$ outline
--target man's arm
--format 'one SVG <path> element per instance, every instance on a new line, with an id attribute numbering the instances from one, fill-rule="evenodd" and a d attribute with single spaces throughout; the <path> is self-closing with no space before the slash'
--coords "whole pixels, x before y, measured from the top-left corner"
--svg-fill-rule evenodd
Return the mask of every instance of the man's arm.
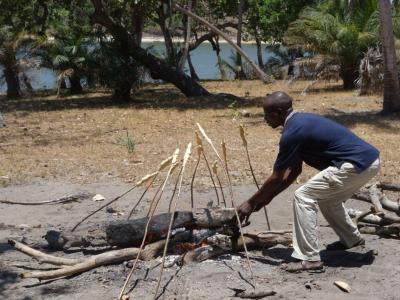
<path id="1" fill-rule="evenodd" d="M 260 189 L 250 199 L 243 203 L 238 207 L 238 212 L 241 220 L 248 218 L 253 211 L 257 211 L 272 201 L 272 199 L 284 190 L 293 183 L 296 178 L 301 174 L 302 170 L 302 161 L 298 160 L 293 167 L 282 170 L 274 170 L 270 177 L 267 179 Z"/>

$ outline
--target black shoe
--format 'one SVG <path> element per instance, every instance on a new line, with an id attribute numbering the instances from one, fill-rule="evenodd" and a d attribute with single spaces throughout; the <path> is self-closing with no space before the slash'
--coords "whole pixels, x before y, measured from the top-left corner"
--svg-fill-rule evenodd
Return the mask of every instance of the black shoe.
<path id="1" fill-rule="evenodd" d="M 344 244 L 340 241 L 335 242 L 331 244 L 327 245 L 326 250 L 329 251 L 334 251 L 347 250 L 351 248 L 358 247 L 356 246 L 361 246 L 365 245 L 365 241 L 362 237 L 357 243 L 349 247 Z"/>

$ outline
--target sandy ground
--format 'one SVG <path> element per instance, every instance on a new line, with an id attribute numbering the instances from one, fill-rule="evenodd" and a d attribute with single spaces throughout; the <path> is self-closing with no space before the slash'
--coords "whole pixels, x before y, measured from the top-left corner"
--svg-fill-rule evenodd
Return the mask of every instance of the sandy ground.
<path id="1" fill-rule="evenodd" d="M 250 280 L 250 274 L 244 258 L 236 255 L 224 257 L 182 267 L 175 266 L 165 270 L 161 287 L 163 292 L 158 299 L 232 299 L 233 291 L 229 288 L 240 288 L 252 290 L 251 284 L 255 285 L 257 290 L 272 289 L 278 293 L 269 299 L 399 299 L 400 259 L 398 255 L 398 241 L 391 239 L 381 239 L 375 236 L 366 236 L 367 247 L 344 252 L 321 252 L 327 267 L 325 273 L 313 273 L 291 274 L 281 270 L 281 263 L 290 260 L 291 249 L 279 246 L 261 251 L 249 252 L 255 280 Z M 51 281 L 41 283 L 32 279 L 19 279 L 18 274 L 32 268 L 47 269 L 49 265 L 39 265 L 30 258 L 12 249 L 7 243 L 7 238 L 23 239 L 26 243 L 37 246 L 44 241 L 42 237 L 47 230 L 71 227 L 82 217 L 103 203 L 89 200 L 60 205 L 26 206 L 0 204 L 0 299 L 116 299 L 129 270 L 122 264 L 102 267 L 70 278 Z M 80 192 L 100 193 L 109 199 L 118 195 L 129 188 L 129 184 L 108 181 L 83 185 L 65 182 L 50 182 L 43 184 L 35 184 L 12 186 L 0 189 L 3 198 L 16 201 L 42 201 Z M 131 299 L 153 299 L 160 268 L 158 259 L 141 263 L 129 286 Z M 289 229 L 292 218 L 291 197 L 294 185 L 274 200 L 268 208 L 273 229 Z M 335 234 L 320 215 L 321 248 L 336 240 Z M 114 209 L 127 213 L 142 191 L 136 190 L 114 205 Z M 197 206 L 204 207 L 215 195 L 213 190 L 196 190 L 195 201 Z M 234 193 L 237 204 L 244 200 L 255 191 L 254 186 L 235 186 Z M 251 219 L 252 223 L 246 230 L 265 230 L 266 226 L 263 213 L 254 213 Z M 179 209 L 188 209 L 190 205 L 188 186 L 184 186 Z M 123 218 L 101 211 L 90 222 L 95 222 Z M 352 290 L 347 295 L 332 284 L 336 280 L 342 280 L 350 284 Z M 143 216 L 149 205 L 150 194 L 139 208 L 135 216 Z M 72 257 L 91 254 L 72 251 L 67 254 L 60 252 L 54 254 Z M 170 191 L 166 191 L 160 210 L 164 211 L 168 202 Z M 374 248 L 379 254 L 374 257 L 362 255 Z M 363 204 L 351 200 L 347 205 L 360 208 Z"/>

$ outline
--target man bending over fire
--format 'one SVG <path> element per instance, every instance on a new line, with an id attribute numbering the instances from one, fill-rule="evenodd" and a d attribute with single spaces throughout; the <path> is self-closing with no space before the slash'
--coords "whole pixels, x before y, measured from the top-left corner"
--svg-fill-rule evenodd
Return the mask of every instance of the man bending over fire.
<path id="1" fill-rule="evenodd" d="M 329 224 L 339 237 L 339 241 L 327 246 L 327 250 L 343 250 L 365 244 L 364 240 L 350 218 L 343 204 L 354 193 L 376 175 L 380 167 L 379 151 L 343 126 L 323 117 L 309 113 L 301 113 L 292 109 L 292 98 L 284 92 L 276 92 L 267 96 L 264 105 L 264 117 L 267 124 L 273 128 L 283 126 L 283 130 L 279 145 L 279 151 L 272 173 L 258 192 L 238 207 L 238 211 L 241 221 L 247 221 L 252 212 L 257 211 L 269 203 L 280 193 L 293 183 L 302 171 L 303 162 L 321 171 L 295 191 L 293 205 L 294 216 L 293 229 L 293 244 L 294 252 L 291 256 L 299 261 L 288 266 L 286 270 L 290 271 L 319 270 L 324 268 L 320 258 L 317 231 L 317 213 L 319 208 Z"/>

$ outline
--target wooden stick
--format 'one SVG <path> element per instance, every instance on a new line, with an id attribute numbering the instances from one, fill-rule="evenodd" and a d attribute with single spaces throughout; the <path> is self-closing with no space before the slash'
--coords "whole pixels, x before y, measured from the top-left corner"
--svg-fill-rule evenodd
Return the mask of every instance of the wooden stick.
<path id="1" fill-rule="evenodd" d="M 140 257 L 141 259 L 146 260 L 154 259 L 159 252 L 163 249 L 166 240 L 160 240 L 145 247 L 143 251 L 138 248 L 127 248 L 116 250 L 112 250 L 107 252 L 92 256 L 76 264 L 58 269 L 57 270 L 45 271 L 25 272 L 19 275 L 23 278 L 36 278 L 40 280 L 52 279 L 61 277 L 70 276 L 84 272 L 100 266 L 121 262 Z"/>
<path id="2" fill-rule="evenodd" d="M 189 158 L 191 154 L 191 149 L 192 145 L 193 144 L 189 143 L 185 152 L 182 165 L 181 170 L 179 174 L 179 184 L 177 196 L 174 202 L 174 205 L 170 220 L 166 241 L 163 252 L 161 267 L 155 294 L 154 297 L 156 300 L 159 289 L 161 281 L 164 268 L 165 260 L 171 233 L 175 214 L 178 201 L 180 197 L 184 171 L 185 171 L 185 167 Z M 172 197 L 171 200 L 172 202 Z"/>
<path id="3" fill-rule="evenodd" d="M 138 206 L 141 202 L 145 195 L 153 184 L 157 177 L 158 177 L 158 173 L 157 175 L 155 175 L 147 185 L 145 189 L 135 205 L 132 208 L 127 217 L 127 219 L 128 221 L 131 217 L 133 213 Z"/>
<path id="4" fill-rule="evenodd" d="M 161 192 L 159 197 L 154 205 L 154 209 L 153 206 L 153 202 L 154 202 L 156 198 L 154 197 L 150 204 L 148 221 L 146 223 L 144 237 L 143 237 L 141 245 L 139 249 L 139 253 L 135 260 L 133 265 L 125 281 L 117 300 L 121 300 L 127 285 L 128 284 L 136 266 L 138 261 L 138 259 L 143 248 L 146 240 L 149 224 L 154 213 L 157 207 L 157 205 L 162 195 L 163 191 L 171 173 L 173 172 L 177 165 L 177 160 L 179 153 L 179 148 L 177 148 L 174 153 L 172 157 L 171 164 L 165 179 L 162 185 Z"/>
<path id="5" fill-rule="evenodd" d="M 64 203 L 76 201 L 87 198 L 91 197 L 93 195 L 90 193 L 80 193 L 78 194 L 65 196 L 57 199 L 49 200 L 38 202 L 24 202 L 16 201 L 4 200 L 0 200 L 0 203 L 8 204 L 13 205 L 33 205 L 31 206 L 38 205 L 55 204 L 60 203 Z"/>
<path id="6" fill-rule="evenodd" d="M 205 160 L 207 168 L 209 172 L 212 183 L 216 194 L 217 199 L 217 203 L 219 206 L 220 202 L 218 192 L 215 182 L 213 178 L 212 172 L 207 158 L 205 154 L 204 149 L 202 152 L 204 160 Z"/>
<path id="7" fill-rule="evenodd" d="M 243 125 L 241 124 L 239 125 L 240 135 L 242 139 L 242 142 L 246 152 L 248 162 L 253 179 L 256 186 L 259 191 L 260 189 L 260 188 L 256 178 L 253 170 L 249 153 L 248 148 L 247 140 L 245 135 L 245 131 Z M 270 230 L 271 230 L 268 214 L 266 206 L 263 206 L 263 208 L 267 224 L 267 229 Z"/>
<path id="8" fill-rule="evenodd" d="M 131 210 L 127 218 L 128 220 L 131 217 L 134 211 L 140 203 L 144 196 L 150 188 L 161 171 L 171 162 L 172 158 L 172 156 L 171 156 L 166 159 L 162 161 L 159 165 L 155 174 L 152 178 L 150 182 L 146 187 L 144 192 L 143 192 L 141 196 L 137 202 Z"/>
<path id="9" fill-rule="evenodd" d="M 221 163 L 225 168 L 224 169 L 228 180 L 229 186 L 230 195 L 232 207 L 234 208 L 237 221 L 241 237 L 242 237 L 243 240 L 243 234 L 242 230 L 241 221 L 238 214 L 233 198 L 233 191 L 232 184 L 230 178 L 229 172 L 227 166 L 226 152 L 226 148 L 223 143 L 223 150 L 225 161 L 223 161 L 210 138 L 207 135 L 204 130 L 199 123 L 196 123 L 201 133 L 206 140 L 210 145 L 219 159 Z M 253 278 L 253 273 L 250 262 L 249 256 L 245 242 L 244 243 L 244 247 L 247 261 L 251 275 L 251 278 Z"/>
<path id="10" fill-rule="evenodd" d="M 197 131 L 195 131 L 196 138 L 197 144 L 201 146 L 199 149 L 200 149 L 204 159 L 206 163 L 207 169 L 208 169 L 211 180 L 216 194 L 218 206 L 220 203 L 219 197 L 217 189 L 212 173 L 208 160 L 205 153 L 201 138 L 200 137 Z"/>
<path id="11" fill-rule="evenodd" d="M 192 177 L 190 187 L 191 199 L 190 197 L 191 203 L 191 208 L 193 211 L 194 205 L 194 200 L 193 193 L 194 181 L 197 170 L 201 157 L 201 146 L 197 146 L 198 154 L 198 156 L 194 171 Z"/>
<path id="12" fill-rule="evenodd" d="M 176 179 L 175 186 L 174 184 L 174 189 L 172 195 L 171 195 L 168 207 L 168 213 L 170 213 L 171 209 L 172 202 L 174 198 L 179 182 L 180 175 L 182 171 L 182 166 L 180 170 L 180 171 Z"/>
<path id="13" fill-rule="evenodd" d="M 223 201 L 225 208 L 227 207 L 227 206 L 223 190 L 222 185 L 220 179 L 218 175 L 217 164 L 217 162 L 214 162 L 213 167 L 213 172 L 215 175 L 217 179 L 220 189 Z"/>
<path id="14" fill-rule="evenodd" d="M 47 254 L 40 251 L 32 248 L 24 244 L 12 239 L 11 239 L 7 242 L 17 250 L 23 253 L 32 257 L 36 260 L 41 264 L 43 263 L 47 263 L 55 265 L 68 266 L 74 265 L 83 261 L 80 259 L 78 259 L 62 258 Z"/>

